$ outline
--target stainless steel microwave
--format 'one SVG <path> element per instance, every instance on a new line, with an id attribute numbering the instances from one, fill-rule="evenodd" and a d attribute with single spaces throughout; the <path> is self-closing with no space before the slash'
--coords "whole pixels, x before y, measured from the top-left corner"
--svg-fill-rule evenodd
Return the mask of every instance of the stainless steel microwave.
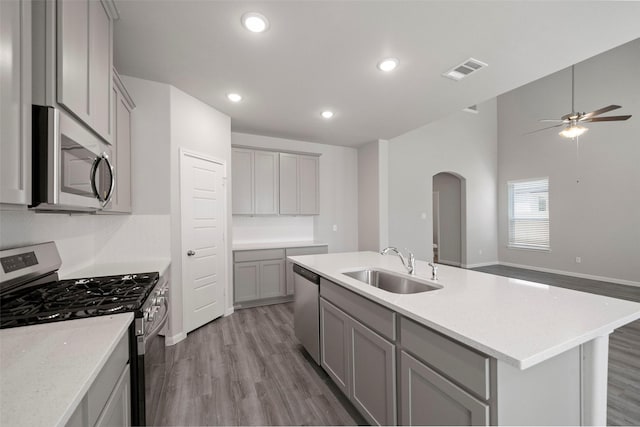
<path id="1" fill-rule="evenodd" d="M 39 211 L 94 212 L 108 204 L 113 194 L 115 183 L 115 174 L 111 159 L 111 148 L 96 135 L 61 109 L 34 105 L 32 109 L 32 135 L 33 141 L 32 154 L 33 158 L 32 169 L 32 208 Z"/>

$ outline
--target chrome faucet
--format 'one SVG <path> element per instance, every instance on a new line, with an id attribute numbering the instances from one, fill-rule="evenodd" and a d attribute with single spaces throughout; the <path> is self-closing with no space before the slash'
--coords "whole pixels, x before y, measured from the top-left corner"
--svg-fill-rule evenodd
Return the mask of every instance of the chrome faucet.
<path id="1" fill-rule="evenodd" d="M 399 257 L 403 265 L 407 270 L 409 274 L 414 274 L 415 264 L 415 257 L 412 252 L 407 250 L 408 252 L 408 259 L 404 257 L 398 249 L 394 247 L 387 247 L 380 252 L 381 255 L 385 255 L 392 251 Z"/>
<path id="2" fill-rule="evenodd" d="M 434 263 L 430 262 L 427 264 L 431 267 L 432 271 L 432 275 L 431 279 L 434 280 L 438 280 L 437 275 L 437 270 L 438 268 Z"/>

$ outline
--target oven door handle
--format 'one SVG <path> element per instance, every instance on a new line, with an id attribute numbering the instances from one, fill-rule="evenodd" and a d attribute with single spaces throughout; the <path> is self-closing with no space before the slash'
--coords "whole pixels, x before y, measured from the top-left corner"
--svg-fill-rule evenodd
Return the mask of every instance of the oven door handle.
<path id="1" fill-rule="evenodd" d="M 147 334 L 145 334 L 145 341 L 149 340 L 156 336 L 166 324 L 169 316 L 169 311 L 168 300 L 166 297 L 163 302 L 163 307 L 164 305 L 165 310 L 164 314 L 162 318 L 158 323 L 158 325 Z"/>

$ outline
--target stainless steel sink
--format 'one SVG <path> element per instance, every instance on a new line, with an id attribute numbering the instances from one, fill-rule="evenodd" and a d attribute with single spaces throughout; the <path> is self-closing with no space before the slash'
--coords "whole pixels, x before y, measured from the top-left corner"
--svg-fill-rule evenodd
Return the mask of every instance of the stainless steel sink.
<path id="1" fill-rule="evenodd" d="M 408 294 L 424 292 L 436 290 L 442 288 L 440 286 L 429 284 L 406 277 L 401 275 L 379 270 L 371 269 L 363 269 L 341 273 L 347 276 L 367 284 L 384 290 L 390 292 L 400 294 Z"/>

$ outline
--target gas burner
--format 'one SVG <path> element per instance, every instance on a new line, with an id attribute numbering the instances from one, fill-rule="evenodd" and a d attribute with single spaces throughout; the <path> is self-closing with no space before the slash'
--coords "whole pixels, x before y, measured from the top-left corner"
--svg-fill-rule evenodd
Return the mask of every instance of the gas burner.
<path id="1" fill-rule="evenodd" d="M 0 328 L 28 325 L 69 319 L 80 318 L 123 312 L 140 310 L 156 284 L 159 277 L 158 273 L 141 273 L 115 276 L 73 279 L 47 283 L 39 286 L 16 290 L 2 296 L 0 308 Z"/>

